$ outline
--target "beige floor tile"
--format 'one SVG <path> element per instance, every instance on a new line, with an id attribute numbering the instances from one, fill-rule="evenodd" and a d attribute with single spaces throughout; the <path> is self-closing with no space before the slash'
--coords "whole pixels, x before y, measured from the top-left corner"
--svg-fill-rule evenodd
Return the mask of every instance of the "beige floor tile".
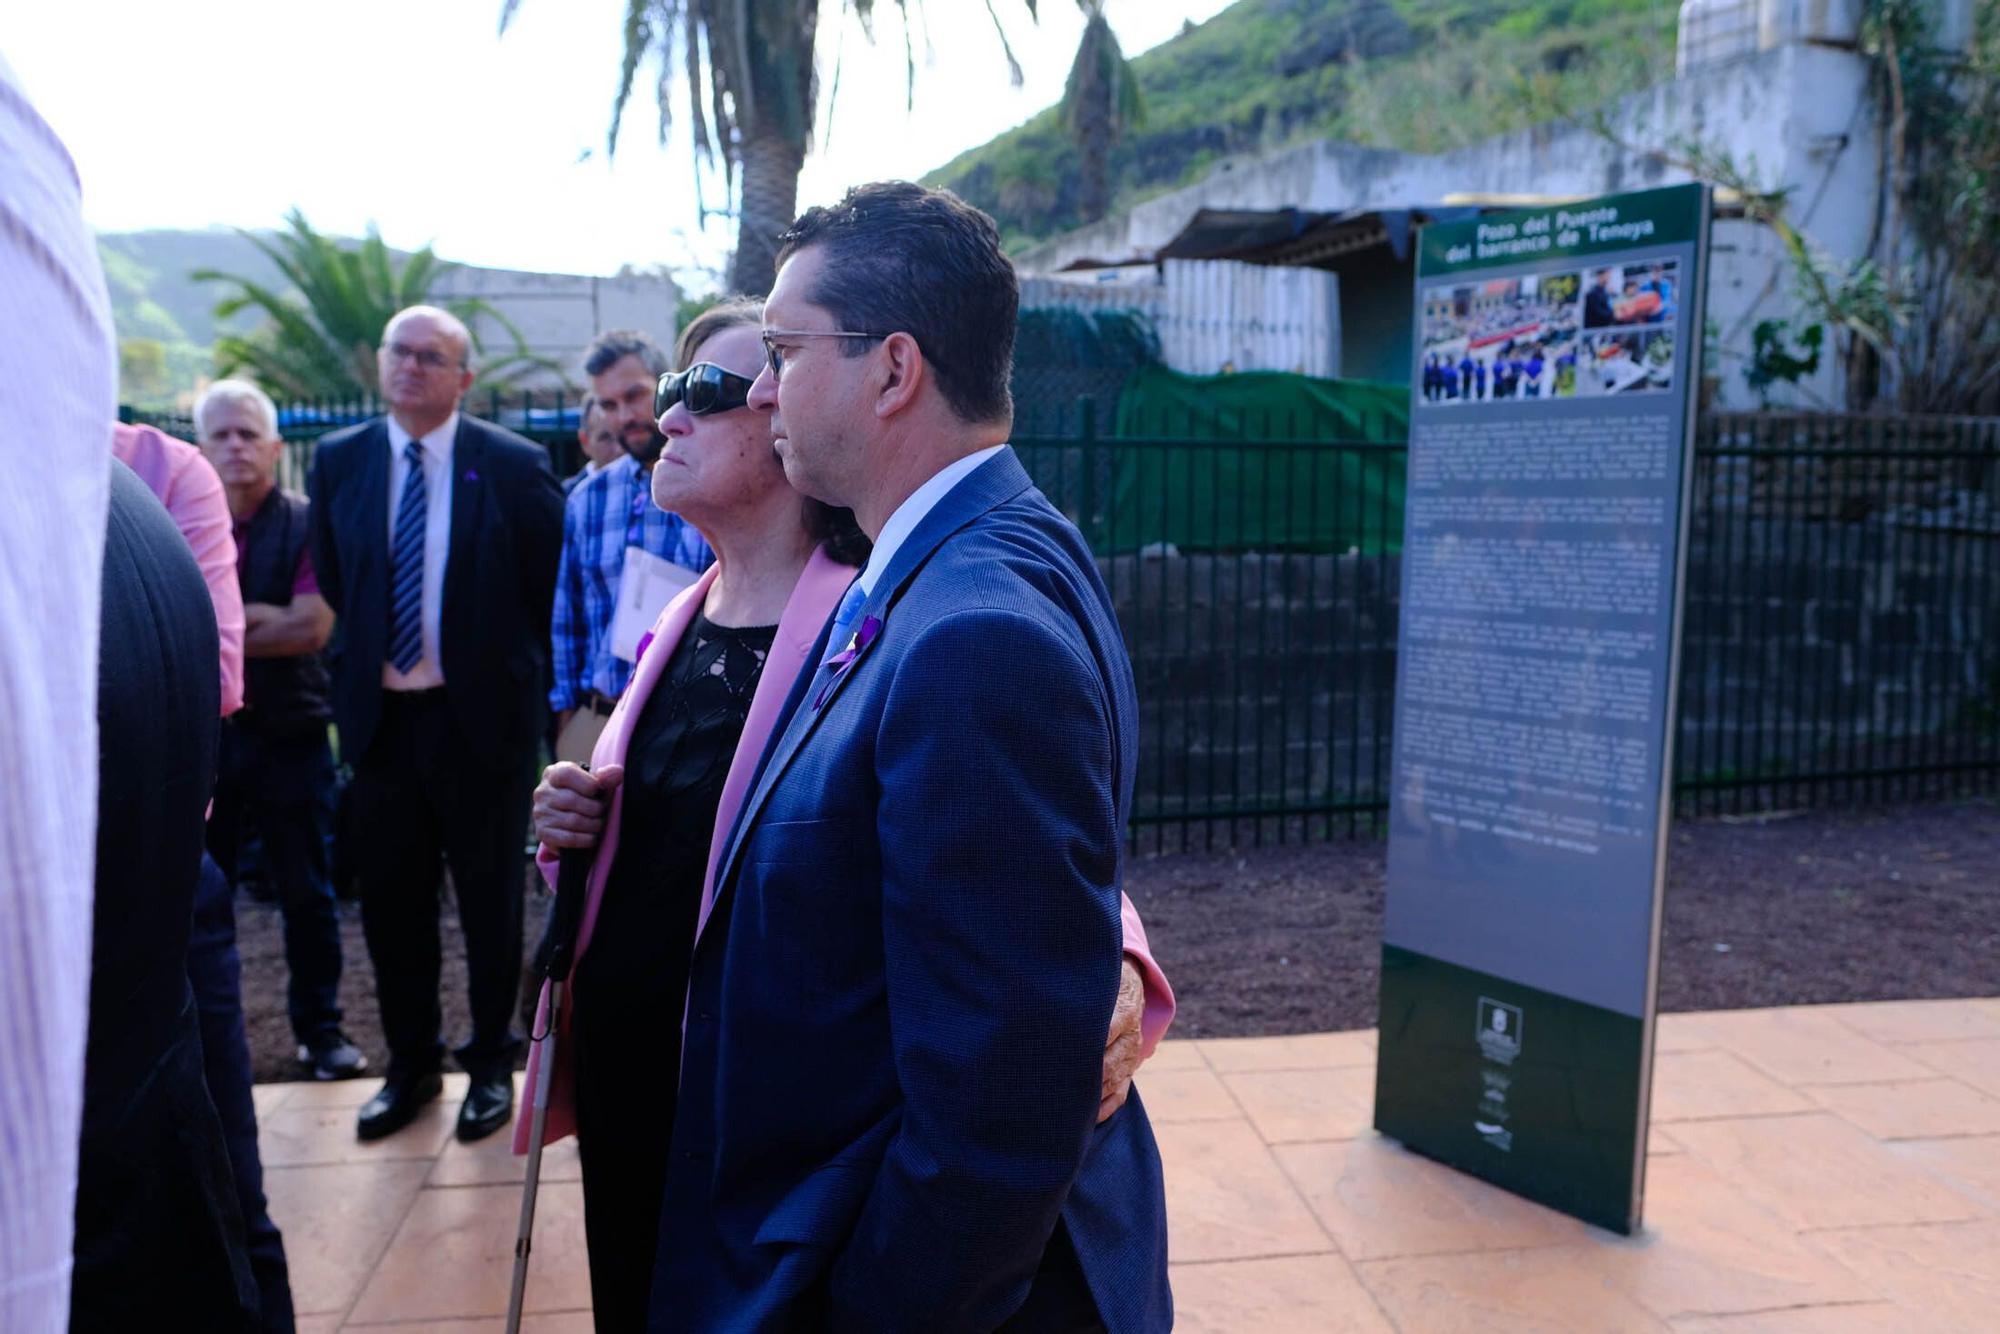
<path id="1" fill-rule="evenodd" d="M 509 1186 L 424 1189 L 412 1206 L 389 1249 L 349 1316 L 352 1323 L 504 1316 L 508 1301 L 514 1243 L 518 1225 L 519 1191 Z M 589 1306 L 589 1284 L 583 1236 L 581 1187 L 577 1183 L 556 1182 L 540 1191 L 525 1308 L 531 1311 L 575 1311 Z"/>
<path id="2" fill-rule="evenodd" d="M 1399 1329 L 1447 1334 L 1510 1334 L 1514 1331 L 1616 1331 L 1620 1334 L 1668 1328 L 1589 1263 L 1589 1251 L 1566 1247 L 1552 1249 L 1406 1257 L 1358 1263 L 1360 1278 Z"/>
<path id="3" fill-rule="evenodd" d="M 1812 1110 L 1814 1104 L 1800 1092 L 1770 1077 L 1726 1049 L 1705 1049 L 1656 1055 L 1651 1109 L 1654 1121 L 1666 1123 L 1689 1120 L 1792 1113 Z"/>
<path id="4" fill-rule="evenodd" d="M 320 1082 L 302 1082 L 279 1086 L 292 1090 L 284 1105 L 299 1108 L 342 1108 L 357 1109 L 376 1094 L 383 1086 L 383 1079 L 372 1073 L 356 1079 Z M 443 1076 L 443 1091 L 439 1100 L 450 1104 L 454 1111 L 466 1092 L 467 1078 L 463 1073 L 449 1073 Z"/>
<path id="5" fill-rule="evenodd" d="M 284 1104 L 295 1090 L 296 1085 L 287 1083 L 253 1085 L 253 1103 L 256 1114 L 260 1118 Z"/>
<path id="6" fill-rule="evenodd" d="M 1738 1190 L 1799 1228 L 1827 1228 L 1946 1221 L 1972 1217 L 1978 1212 L 1970 1202 L 1929 1175 L 1892 1156 L 1882 1144 L 1828 1113 L 1806 1115 L 1676 1123 L 1672 1131 L 1689 1152 L 1704 1159 Z"/>
<path id="7" fill-rule="evenodd" d="M 1944 1331 L 1991 1331 L 2000 1326 L 2000 1219 L 1969 1223 L 1838 1231 L 1815 1235 L 1814 1242 L 1896 1302 L 1906 1314 L 1906 1329 L 1938 1334 Z"/>
<path id="8" fill-rule="evenodd" d="M 1889 1146 L 1889 1151 L 1899 1159 L 1925 1170 L 1967 1195 L 1993 1215 L 2000 1216 L 2000 1135 L 1905 1141 Z"/>
<path id="9" fill-rule="evenodd" d="M 1648 1158 L 1674 1155 L 1684 1152 L 1682 1145 L 1666 1130 L 1656 1124 L 1649 1126 Z"/>
<path id="10" fill-rule="evenodd" d="M 1154 1052 L 1141 1067 L 1142 1074 L 1195 1069 L 1205 1070 L 1209 1067 L 1197 1041 L 1169 1037 L 1156 1045 Z"/>
<path id="11" fill-rule="evenodd" d="M 1980 1000 L 1914 1000 L 1832 1005 L 1818 1008 L 1875 1041 L 1892 1044 L 1955 1040 L 2000 1039 L 2000 1009 L 1990 1008 Z"/>
<path id="12" fill-rule="evenodd" d="M 430 1164 L 421 1160 L 287 1168 L 267 1168 L 264 1179 L 270 1214 L 284 1237 L 295 1310 L 301 1314 L 343 1314 L 360 1292 L 418 1194 Z"/>
<path id="13" fill-rule="evenodd" d="M 1154 1128 L 1165 1164 L 1166 1202 L 1171 1223 L 1170 1256 L 1174 1261 L 1209 1261 L 1330 1251 L 1332 1245 L 1254 1130 L 1244 1121 L 1167 1123 Z"/>
<path id="14" fill-rule="evenodd" d="M 1676 1334 L 1914 1334 L 1908 1315 L 1890 1302 L 1846 1305 L 1824 1305 L 1727 1316 L 1690 1317 L 1669 1322 Z"/>
<path id="15" fill-rule="evenodd" d="M 2000 1101 L 1954 1079 L 1933 1079 L 1862 1085 L 1810 1086 L 1806 1090 L 1816 1102 L 1881 1140 L 1930 1138 L 1943 1136 L 2000 1134 Z"/>
<path id="16" fill-rule="evenodd" d="M 471 1145 L 463 1144 L 454 1139 L 447 1140 L 426 1183 L 433 1186 L 517 1184 L 525 1179 L 527 1157 L 512 1152 L 512 1131 L 510 1127 Z M 541 1182 L 581 1180 L 576 1138 L 572 1136 L 544 1149 Z"/>
<path id="17" fill-rule="evenodd" d="M 1992 1096 L 2000 1096 L 2000 1040 L 1984 1039 L 1908 1045 L 1900 1049 L 1919 1060 L 1930 1069 L 1969 1084 Z"/>
<path id="18" fill-rule="evenodd" d="M 1204 1065 L 1198 1068 L 1155 1070 L 1149 1064 L 1141 1069 L 1135 1081 L 1150 1120 L 1156 1123 L 1239 1119 L 1244 1114 L 1220 1079 Z"/>
<path id="19" fill-rule="evenodd" d="M 356 1138 L 356 1114 L 353 1108 L 296 1106 L 289 1103 L 259 1120 L 259 1149 L 265 1167 L 375 1162 L 435 1158 L 453 1131 L 457 1105 L 442 1098 L 428 1105 L 411 1124 L 388 1138 L 363 1143 Z"/>
<path id="20" fill-rule="evenodd" d="M 338 1313 L 320 1315 L 298 1316 L 295 1321 L 295 1334 L 337 1334 L 341 1327 L 341 1318 Z"/>
<path id="21" fill-rule="evenodd" d="M 1823 1303 L 1878 1300 L 1880 1294 L 1800 1239 L 1792 1226 L 1736 1191 L 1720 1173 L 1698 1158 L 1685 1154 L 1650 1162 L 1647 1174 L 1644 1229 L 1634 1238 L 1606 1238 L 1584 1261 L 1611 1277 L 1618 1287 L 1660 1317 L 1744 1312 Z"/>
<path id="22" fill-rule="evenodd" d="M 1317 1069 L 1350 1066 L 1374 1066 L 1376 1059 L 1376 1036 L 1373 1029 L 1344 1032 L 1267 1037 L 1206 1040 L 1201 1043 L 1203 1054 L 1215 1070 L 1222 1073 L 1257 1070 Z"/>
<path id="23" fill-rule="evenodd" d="M 1224 1079 L 1266 1143 L 1351 1139 L 1372 1130 L 1374 1075 L 1373 1066 L 1355 1066 L 1332 1069 L 1255 1071 L 1228 1074 Z"/>
<path id="24" fill-rule="evenodd" d="M 1582 1242 L 1593 1234 L 1584 1224 L 1419 1156 L 1382 1137 L 1371 1134 L 1351 1141 L 1277 1146 L 1272 1151 L 1344 1254 L 1352 1260 Z"/>
<path id="25" fill-rule="evenodd" d="M 1771 1077 L 1788 1084 L 1872 1082 L 1925 1077 L 1927 1070 L 1897 1049 L 1869 1039 L 1818 1007 L 1794 1007 L 1783 1009 L 1713 1013 L 1701 1016 L 1692 1029 L 1745 1059 Z"/>
<path id="26" fill-rule="evenodd" d="M 1370 1334 L 1373 1330 L 1388 1334 L 1392 1328 L 1344 1258 L 1330 1254 L 1175 1266 L 1170 1273 L 1175 1305 L 1175 1328 L 1185 1334 L 1242 1334 L 1245 1330 L 1265 1334 Z"/>
<path id="27" fill-rule="evenodd" d="M 505 1334 L 505 1315 L 497 1318 L 375 1323 L 363 1324 L 350 1322 L 341 1328 L 350 1331 L 369 1331 L 375 1334 Z M 594 1334 L 595 1326 L 588 1310 L 531 1314 L 524 1313 L 521 1324 L 522 1334 Z"/>
<path id="28" fill-rule="evenodd" d="M 1656 1016 L 1654 1046 L 1656 1055 L 1671 1052 L 1702 1050 L 1712 1046 L 1712 1040 L 1699 1024 L 1706 1016 L 1701 1013 L 1670 1013 Z"/>

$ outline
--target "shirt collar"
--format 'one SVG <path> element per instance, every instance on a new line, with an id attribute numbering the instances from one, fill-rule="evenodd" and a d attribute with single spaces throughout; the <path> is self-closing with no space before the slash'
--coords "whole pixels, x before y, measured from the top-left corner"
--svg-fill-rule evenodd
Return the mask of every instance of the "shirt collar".
<path id="1" fill-rule="evenodd" d="M 455 409 L 446 420 L 421 438 L 426 459 L 449 461 L 458 429 L 460 414 Z M 412 438 L 392 414 L 386 418 L 392 455 L 400 458 Z"/>
<path id="2" fill-rule="evenodd" d="M 964 478 L 1006 446 L 1002 443 L 979 450 L 947 465 L 915 490 L 892 514 L 884 525 L 858 581 L 864 593 L 870 595 L 904 542 L 928 513 Z"/>

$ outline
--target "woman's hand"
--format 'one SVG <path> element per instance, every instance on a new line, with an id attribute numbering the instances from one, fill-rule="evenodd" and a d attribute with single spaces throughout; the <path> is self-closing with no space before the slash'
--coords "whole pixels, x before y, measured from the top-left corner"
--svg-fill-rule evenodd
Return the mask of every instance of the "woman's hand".
<path id="1" fill-rule="evenodd" d="M 594 848 L 602 836 L 610 795 L 622 779 L 622 765 L 607 765 L 594 773 L 566 760 L 549 767 L 535 791 L 533 805 L 533 830 L 539 842 L 557 850 Z"/>

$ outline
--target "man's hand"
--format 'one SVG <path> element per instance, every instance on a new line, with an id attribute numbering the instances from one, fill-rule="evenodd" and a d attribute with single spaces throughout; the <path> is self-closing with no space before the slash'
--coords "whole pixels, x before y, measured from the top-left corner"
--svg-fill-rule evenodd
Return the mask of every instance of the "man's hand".
<path id="1" fill-rule="evenodd" d="M 1122 960 L 1120 985 L 1105 1050 L 1098 1122 L 1103 1123 L 1123 1105 L 1129 1093 L 1132 1079 L 1142 1059 L 1142 1019 L 1145 1002 L 1144 986 L 1139 970 L 1129 957 Z"/>

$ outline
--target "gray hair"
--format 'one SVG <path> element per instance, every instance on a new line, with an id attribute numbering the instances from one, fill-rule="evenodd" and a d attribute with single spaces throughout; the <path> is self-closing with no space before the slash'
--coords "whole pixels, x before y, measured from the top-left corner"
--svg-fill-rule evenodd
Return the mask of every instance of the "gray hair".
<path id="1" fill-rule="evenodd" d="M 594 377 L 602 374 L 627 356 L 637 357 L 654 377 L 668 373 L 673 367 L 668 354 L 646 333 L 634 330 L 611 330 L 599 334 L 586 348 L 583 361 L 585 374 Z"/>
<path id="2" fill-rule="evenodd" d="M 192 414 L 198 438 L 206 435 L 206 420 L 212 406 L 223 404 L 247 406 L 261 419 L 266 437 L 275 437 L 278 433 L 277 409 L 268 394 L 255 384 L 243 379 L 223 379 L 214 382 L 205 390 L 195 404 Z"/>

